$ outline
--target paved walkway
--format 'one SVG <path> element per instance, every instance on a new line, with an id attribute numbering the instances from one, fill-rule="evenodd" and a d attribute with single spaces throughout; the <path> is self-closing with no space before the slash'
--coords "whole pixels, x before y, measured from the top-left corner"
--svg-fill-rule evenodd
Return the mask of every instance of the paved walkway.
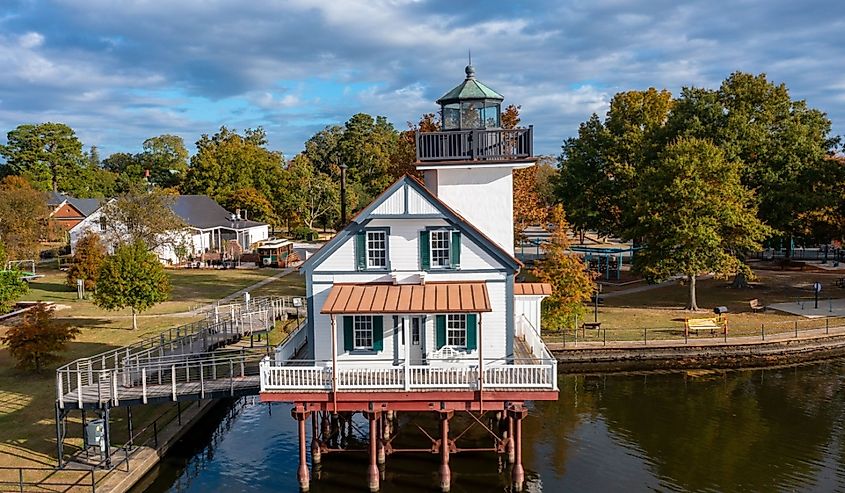
<path id="1" fill-rule="evenodd" d="M 648 291 L 676 284 L 681 277 L 675 277 L 661 283 L 653 284 L 647 284 L 600 294 L 600 297 L 605 298 L 611 298 L 642 292 Z M 713 275 L 710 274 L 702 276 L 697 276 L 697 281 L 707 280 L 713 277 Z"/>
<path id="2" fill-rule="evenodd" d="M 763 345 L 774 342 L 797 341 L 817 341 L 829 337 L 845 335 L 845 325 L 838 325 L 827 328 L 798 330 L 797 338 L 793 330 L 779 328 L 777 333 L 768 332 L 764 334 L 744 336 L 729 336 L 726 341 L 722 336 L 695 338 L 690 338 L 687 343 L 683 338 L 677 339 L 664 339 L 629 341 L 609 341 L 605 343 L 601 340 L 581 341 L 569 341 L 565 343 L 546 343 L 551 351 L 561 351 L 591 349 L 627 349 L 636 350 L 646 348 L 684 348 L 707 347 L 754 346 Z"/>

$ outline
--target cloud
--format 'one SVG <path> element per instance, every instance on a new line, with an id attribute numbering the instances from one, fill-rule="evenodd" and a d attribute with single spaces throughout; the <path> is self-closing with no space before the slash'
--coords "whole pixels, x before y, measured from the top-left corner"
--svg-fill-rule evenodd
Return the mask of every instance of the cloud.
<path id="1" fill-rule="evenodd" d="M 292 156 L 312 133 L 328 124 L 341 123 L 357 111 L 386 115 L 399 128 L 436 108 L 434 100 L 461 81 L 469 48 L 480 79 L 506 96 L 506 101 L 522 105 L 523 123 L 534 123 L 537 151 L 556 154 L 563 139 L 576 133 L 578 124 L 594 112 L 603 114 L 614 92 L 655 86 L 677 93 L 683 85 L 715 87 L 733 71 L 767 72 L 771 80 L 786 83 L 793 95 L 827 112 L 834 122 L 834 132 L 842 133 L 845 102 L 837 63 L 845 53 L 845 46 L 838 42 L 845 20 L 830 6 L 781 0 L 763 2 L 653 0 L 649 1 L 591 0 L 516 2 L 379 0 L 331 2 L 313 0 L 259 1 L 237 4 L 222 0 L 30 0 L 0 5 L 0 129 L 8 130 L 23 122 L 61 120 L 73 126 L 87 145 L 97 144 L 104 152 L 139 149 L 144 139 L 160 133 L 177 133 L 190 142 L 224 124 L 237 128 L 265 126 L 272 147 Z"/>

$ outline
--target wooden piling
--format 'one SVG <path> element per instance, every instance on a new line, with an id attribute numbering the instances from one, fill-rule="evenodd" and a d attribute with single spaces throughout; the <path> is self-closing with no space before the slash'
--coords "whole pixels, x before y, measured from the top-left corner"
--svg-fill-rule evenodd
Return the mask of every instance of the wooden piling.
<path id="1" fill-rule="evenodd" d="M 308 492 L 310 488 L 310 477 L 307 464 L 306 451 L 306 436 L 305 421 L 309 412 L 298 410 L 295 408 L 291 410 L 292 417 L 297 420 L 298 424 L 299 446 L 299 465 L 297 475 L 301 492 Z"/>
<path id="2" fill-rule="evenodd" d="M 377 426 L 377 413 L 373 412 L 369 412 L 367 415 L 369 422 L 369 457 L 368 480 L 368 487 L 371 492 L 378 492 L 380 489 L 380 477 L 377 462 L 377 443 L 378 439 Z"/>

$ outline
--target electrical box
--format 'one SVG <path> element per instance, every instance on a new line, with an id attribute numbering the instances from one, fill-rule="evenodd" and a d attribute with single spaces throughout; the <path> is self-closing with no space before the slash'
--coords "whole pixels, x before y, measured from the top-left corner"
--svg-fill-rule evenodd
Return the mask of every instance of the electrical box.
<path id="1" fill-rule="evenodd" d="M 95 420 L 88 421 L 86 425 L 86 440 L 88 446 L 103 446 L 105 430 L 104 419 L 93 419 Z"/>

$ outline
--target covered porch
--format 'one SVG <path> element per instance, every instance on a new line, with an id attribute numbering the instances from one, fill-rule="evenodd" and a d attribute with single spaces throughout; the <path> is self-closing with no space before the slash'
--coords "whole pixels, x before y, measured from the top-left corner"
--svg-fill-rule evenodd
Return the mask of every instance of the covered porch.
<path id="1" fill-rule="evenodd" d="M 277 350 L 275 356 L 266 358 L 261 365 L 261 393 L 372 391 L 452 392 L 536 391 L 557 391 L 557 374 L 556 361 L 537 334 L 525 334 L 527 324 L 518 324 L 513 355 L 489 357 L 485 355 L 486 318 L 492 311 L 484 282 L 470 283 L 430 283 L 423 285 L 335 285 L 320 312 L 329 316 L 329 326 L 314 329 L 329 331 L 332 344 L 331 359 L 313 360 L 297 359 L 289 347 L 301 347 L 310 343 L 303 334 L 295 334 Z"/>

